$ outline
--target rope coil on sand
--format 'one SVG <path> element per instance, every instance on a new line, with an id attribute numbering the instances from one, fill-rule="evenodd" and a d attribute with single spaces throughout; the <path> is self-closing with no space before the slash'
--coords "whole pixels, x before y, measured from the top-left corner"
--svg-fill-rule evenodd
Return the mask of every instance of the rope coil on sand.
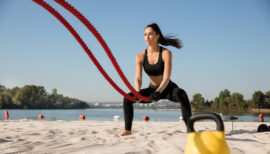
<path id="1" fill-rule="evenodd" d="M 120 88 L 116 85 L 116 83 L 112 80 L 99 63 L 98 61 L 92 53 L 91 51 L 78 34 L 71 25 L 67 22 L 65 18 L 52 7 L 47 3 L 42 0 L 32 0 L 36 3 L 45 9 L 49 12 L 61 22 L 69 31 L 78 42 L 93 62 L 97 68 L 108 82 L 122 95 L 128 99 L 132 101 L 136 101 L 136 99 L 126 93 Z M 114 66 L 121 78 L 126 85 L 133 93 L 136 96 L 144 101 L 149 101 L 149 98 L 143 96 L 136 91 L 130 84 L 123 73 L 121 69 L 117 63 L 109 48 L 106 43 L 101 36 L 90 22 L 78 11 L 72 6 L 64 0 L 55 0 L 55 3 L 56 2 L 69 11 L 81 21 L 93 34 L 97 39 L 104 49 Z"/>

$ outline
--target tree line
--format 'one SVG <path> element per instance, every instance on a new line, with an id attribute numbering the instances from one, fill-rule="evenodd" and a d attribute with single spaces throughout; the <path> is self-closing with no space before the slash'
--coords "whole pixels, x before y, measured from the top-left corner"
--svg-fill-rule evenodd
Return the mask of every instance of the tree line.
<path id="1" fill-rule="evenodd" d="M 245 112 L 251 109 L 270 109 L 270 90 L 264 93 L 260 91 L 255 91 L 252 96 L 253 97 L 249 100 L 244 100 L 244 98 L 242 94 L 237 92 L 231 94 L 229 90 L 225 89 L 218 94 L 220 95 L 213 100 L 205 100 L 203 96 L 200 93 L 194 94 L 191 103 L 192 108 L 196 111 L 216 111 L 225 112 L 223 111 L 232 112 Z"/>
<path id="2" fill-rule="evenodd" d="M 0 84 L 0 109 L 79 109 L 90 108 L 89 104 L 83 101 L 73 98 L 66 97 L 61 94 L 57 94 L 57 90 L 53 89 L 51 94 L 47 93 L 43 86 L 27 85 L 20 88 L 16 87 L 9 89 L 4 86 Z M 213 100 L 207 100 L 199 93 L 194 94 L 191 102 L 191 106 L 194 111 L 199 111 L 232 112 L 245 112 L 251 109 L 270 109 L 270 90 L 264 93 L 260 91 L 255 91 L 252 96 L 251 100 L 244 100 L 243 95 L 237 92 L 231 94 L 229 90 L 225 89 L 218 94 L 220 95 Z"/>
<path id="3" fill-rule="evenodd" d="M 89 108 L 89 105 L 85 102 L 77 99 L 66 97 L 60 94 L 57 94 L 57 90 L 53 89 L 51 94 L 47 93 L 44 87 L 43 86 L 27 85 L 26 84 L 23 88 L 15 87 L 11 89 L 9 89 L 4 86 L 0 84 L 0 109 L 78 109 Z"/>

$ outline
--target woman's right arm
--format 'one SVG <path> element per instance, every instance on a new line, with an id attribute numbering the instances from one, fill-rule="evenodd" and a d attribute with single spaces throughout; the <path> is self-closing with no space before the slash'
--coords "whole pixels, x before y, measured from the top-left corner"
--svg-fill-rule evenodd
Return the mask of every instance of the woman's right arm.
<path id="1" fill-rule="evenodd" d="M 139 92 L 141 88 L 142 84 L 142 72 L 143 56 L 143 52 L 139 54 L 136 56 L 135 64 L 136 66 L 135 84 L 135 90 Z"/>

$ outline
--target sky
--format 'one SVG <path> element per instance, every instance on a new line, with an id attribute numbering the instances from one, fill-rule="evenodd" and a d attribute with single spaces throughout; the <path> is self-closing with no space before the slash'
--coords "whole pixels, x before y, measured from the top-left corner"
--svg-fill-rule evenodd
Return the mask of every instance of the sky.
<path id="1" fill-rule="evenodd" d="M 190 101 L 195 93 L 200 93 L 206 99 L 213 99 L 218 96 L 221 90 L 228 89 L 231 93 L 238 92 L 244 95 L 244 99 L 250 99 L 255 91 L 265 92 L 270 90 L 270 59 L 270 0 L 234 0 L 220 1 L 206 0 L 202 1 L 196 0 L 172 0 L 168 1 L 156 0 L 138 1 L 106 0 L 68 0 L 68 2 L 77 8 L 97 29 L 109 46 L 122 70 L 131 84 L 134 85 L 135 69 L 135 56 L 147 47 L 144 41 L 144 29 L 146 25 L 154 22 L 159 25 L 163 34 L 175 34 L 183 43 L 184 47 L 180 50 L 173 47 L 166 47 L 173 53 L 173 60 L 171 80 L 187 92 Z M 19 87 L 26 85 L 37 85 L 44 86 L 47 92 L 51 93 L 52 89 L 56 88 L 58 93 L 89 102 L 109 102 L 122 101 L 123 97 L 106 81 L 78 43 L 64 26 L 58 20 L 45 10 L 35 3 L 29 0 L 0 0 L 0 84 L 8 88 Z M 125 92 L 129 92 L 115 70 L 103 49 L 90 32 L 73 16 L 53 1 L 45 0 L 66 18 L 83 39 L 106 71 L 110 76 Z M 143 89 L 149 85 L 148 76 L 143 72 Z"/>

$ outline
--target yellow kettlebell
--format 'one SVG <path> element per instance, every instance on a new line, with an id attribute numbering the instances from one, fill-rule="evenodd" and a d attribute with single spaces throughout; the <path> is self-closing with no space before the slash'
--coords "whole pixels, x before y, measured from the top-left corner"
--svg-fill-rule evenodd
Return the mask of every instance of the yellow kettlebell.
<path id="1" fill-rule="evenodd" d="M 222 120 L 220 116 L 215 113 L 209 113 L 201 113 L 191 116 L 187 123 L 187 144 L 185 148 L 185 154 L 230 154 L 230 150 L 226 141 L 224 131 L 224 125 Z M 194 128 L 194 124 L 196 120 L 201 120 L 204 119 L 210 119 L 215 121 L 217 125 L 217 127 L 216 131 L 210 131 L 212 132 L 207 131 L 199 132 L 195 132 Z"/>

